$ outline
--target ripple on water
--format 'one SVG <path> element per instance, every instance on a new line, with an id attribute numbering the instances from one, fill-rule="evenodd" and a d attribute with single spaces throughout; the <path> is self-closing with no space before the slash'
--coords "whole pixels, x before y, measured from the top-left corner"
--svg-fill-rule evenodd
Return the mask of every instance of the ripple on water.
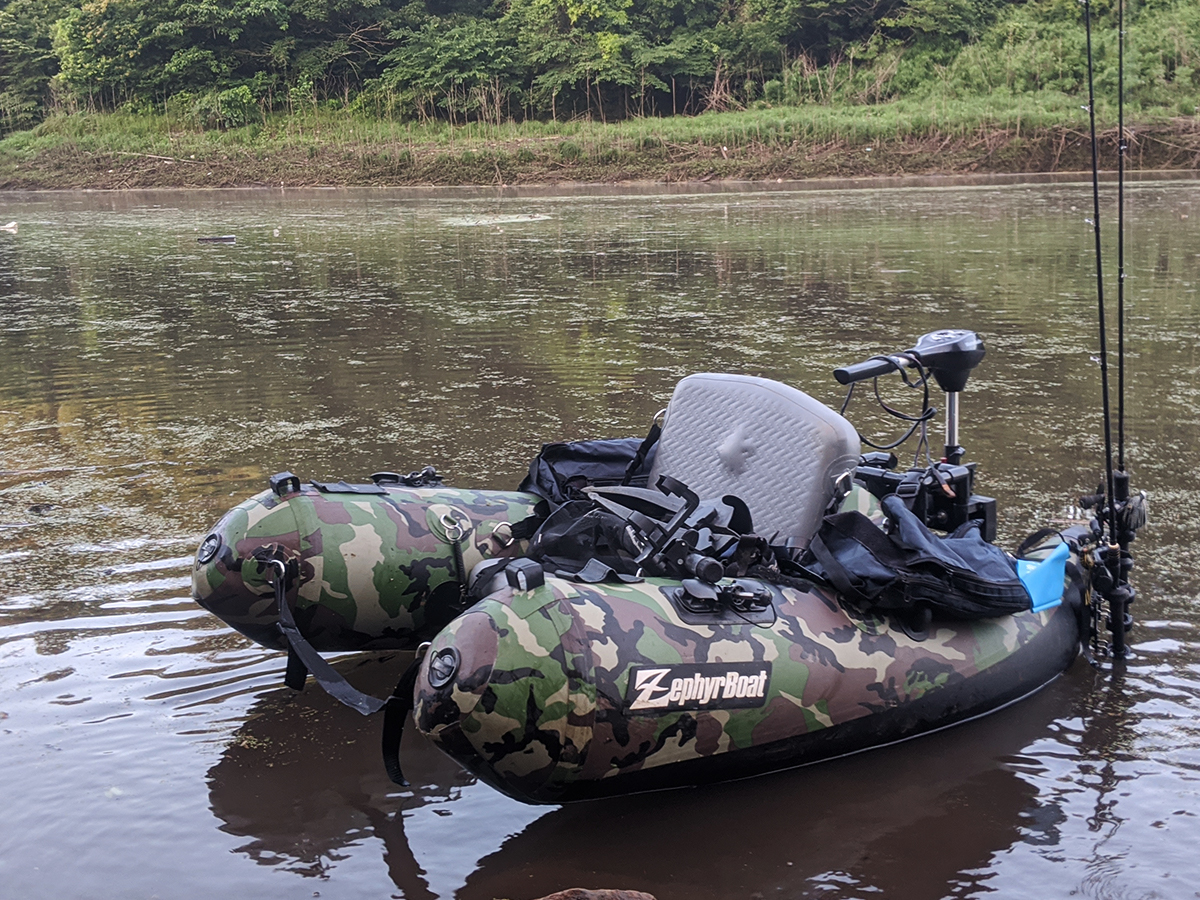
<path id="1" fill-rule="evenodd" d="M 980 722 L 884 751 L 738 784 L 560 808 L 522 807 L 477 782 L 410 732 L 404 739 L 408 789 L 390 784 L 378 763 L 378 727 L 310 689 L 296 696 L 280 686 L 283 656 L 255 647 L 190 603 L 190 552 L 218 515 L 286 468 L 306 478 L 343 478 L 435 464 L 459 485 L 512 488 L 543 440 L 643 434 L 680 376 L 699 370 L 759 373 L 797 384 L 829 404 L 843 396 L 827 374 L 834 365 L 904 345 L 937 325 L 976 327 L 989 350 L 963 401 L 963 435 L 1002 511 L 1004 537 L 1018 539 L 1096 484 L 1099 436 L 1088 240 L 1079 227 L 1078 186 L 640 197 L 517 197 L 356 192 L 19 196 L 21 236 L 0 246 L 0 588 L 0 787 L 7 809 L 0 835 L 0 880 L 14 897 L 75 896 L 86 883 L 100 896 L 273 896 L 535 897 L 573 884 L 625 886 L 688 898 L 1025 896 L 1192 897 L 1200 872 L 1195 856 L 1200 698 L 1194 508 L 1200 462 L 1196 385 L 1200 256 L 1174 242 L 1181 202 L 1200 204 L 1200 187 L 1138 185 L 1131 193 L 1130 259 L 1140 287 L 1129 386 L 1135 485 L 1151 491 L 1153 526 L 1139 539 L 1136 655 L 1115 680 L 1081 663 L 1037 696 Z M 348 657 L 335 663 L 357 684 L 385 697 L 406 660 Z M 884 430 L 860 401 L 851 410 L 865 431 Z M 197 245 L 200 234 L 237 234 L 234 246 Z"/>

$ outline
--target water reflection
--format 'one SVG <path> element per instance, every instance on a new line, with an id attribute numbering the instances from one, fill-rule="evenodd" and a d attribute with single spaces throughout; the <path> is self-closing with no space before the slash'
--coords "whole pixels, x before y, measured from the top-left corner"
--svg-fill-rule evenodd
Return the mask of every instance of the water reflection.
<path id="1" fill-rule="evenodd" d="M 887 751 L 738 785 L 554 809 L 525 808 L 479 785 L 409 734 L 409 793 L 388 784 L 377 759 L 378 727 L 310 692 L 295 698 L 279 687 L 282 659 L 248 644 L 187 599 L 189 553 L 216 516 L 280 469 L 331 479 L 437 463 L 455 485 L 512 488 L 542 440 L 641 433 L 684 373 L 719 369 L 780 378 L 836 404 L 833 366 L 901 345 L 939 325 L 976 328 L 989 348 L 963 402 L 963 440 L 1001 506 L 1001 532 L 1008 540 L 1048 520 L 1097 480 L 1100 453 L 1089 191 L 1078 185 L 949 189 L 579 196 L 357 191 L 5 195 L 5 218 L 21 221 L 19 235 L 0 235 L 0 687 L 0 789 L 9 810 L 0 831 L 0 879 L 14 896 L 195 896 L 225 891 L 291 898 L 316 884 L 323 896 L 534 897 L 571 884 L 638 886 L 661 896 L 1026 896 L 1191 896 L 1200 866 L 1193 853 L 1200 767 L 1200 650 L 1194 497 L 1200 489 L 1200 259 L 1186 226 L 1200 219 L 1200 184 L 1141 184 L 1129 192 L 1130 422 L 1135 485 L 1152 491 L 1152 526 L 1139 539 L 1137 655 L 1115 682 L 1080 666 L 1034 699 L 982 722 Z M 352 676 L 384 695 L 395 665 L 350 659 Z M 236 245 L 198 245 L 197 235 L 237 233 Z"/>
<path id="2" fill-rule="evenodd" d="M 988 861 L 1020 841 L 1057 846 L 1057 825 L 1066 817 L 1055 803 L 1039 803 L 1037 786 L 1021 775 L 1042 770 L 1038 759 L 1022 753 L 1074 705 L 1086 703 L 1089 672 L 1076 671 L 1028 701 L 971 726 L 829 764 L 702 790 L 675 791 L 551 808 L 523 807 L 481 786 L 419 739 L 405 741 L 406 768 L 415 788 L 399 791 L 383 777 L 378 758 L 378 725 L 332 703 L 317 691 L 293 697 L 278 691 L 258 703 L 209 774 L 211 804 L 225 831 L 253 839 L 237 849 L 261 864 L 280 865 L 300 874 L 327 876 L 351 848 L 382 840 L 390 877 L 405 898 L 454 895 L 460 898 L 536 897 L 575 883 L 625 885 L 664 896 L 715 898 L 774 894 L 852 897 L 868 891 L 890 896 L 934 896 L 949 883 L 961 897 L 988 881 Z M 381 673 L 365 663 L 348 673 L 356 682 L 381 690 L 394 665 Z M 477 848 L 502 844 L 500 849 L 475 859 Z"/>
<path id="3" fill-rule="evenodd" d="M 1082 662 L 1037 696 L 972 725 L 825 765 L 706 789 L 676 791 L 552 808 L 525 807 L 486 789 L 410 733 L 403 750 L 414 789 L 398 790 L 384 778 L 378 759 L 378 725 L 334 704 L 323 694 L 273 692 L 258 703 L 209 774 L 211 806 L 227 832 L 253 838 L 236 849 L 258 862 L 325 879 L 354 848 L 381 842 L 389 876 L 404 898 L 540 896 L 570 884 L 622 884 L 664 897 L 811 896 L 965 897 L 1007 888 L 1006 858 L 1027 853 L 1033 865 L 1074 861 L 1084 868 L 1082 887 L 1100 897 L 1114 892 L 1114 882 L 1161 887 L 1163 896 L 1179 896 L 1191 866 L 1182 843 L 1176 853 L 1155 851 L 1155 872 L 1140 876 L 1129 867 L 1137 846 L 1120 829 L 1188 829 L 1194 816 L 1195 777 L 1167 821 L 1137 822 L 1140 807 L 1160 808 L 1166 785 L 1136 784 L 1177 779 L 1180 768 L 1196 771 L 1198 758 L 1161 760 L 1143 741 L 1164 718 L 1178 722 L 1196 747 L 1199 692 L 1194 684 L 1172 691 L 1169 704 L 1124 672 L 1110 678 Z M 382 695 L 399 664 L 363 661 L 347 673 L 358 683 Z M 1151 643 L 1136 669 L 1156 669 L 1155 652 L 1184 649 L 1170 639 Z M 1080 886 L 1074 872 L 1053 878 L 1066 894 Z M 1157 872 L 1170 857 L 1180 868 Z M 480 847 L 501 847 L 477 858 Z"/>
<path id="4" fill-rule="evenodd" d="M 659 896 L 729 897 L 763 895 L 851 897 L 873 892 L 886 896 L 933 896 L 963 873 L 981 868 L 992 853 L 1010 846 L 1017 837 L 1018 816 L 1031 804 L 1036 793 L 997 760 L 1020 751 L 1024 742 L 1052 721 L 1053 706 L 1037 700 L 1035 709 L 1020 717 L 1004 714 L 968 738 L 946 735 L 804 771 L 766 777 L 711 790 L 676 792 L 655 798 L 632 798 L 605 804 L 603 808 L 572 806 L 538 821 L 482 864 L 460 897 L 512 896 L 532 880 L 535 892 L 551 885 L 538 861 L 550 856 L 593 883 L 628 881 Z"/>
<path id="5" fill-rule="evenodd" d="M 314 686 L 298 695 L 286 690 L 272 691 L 256 703 L 208 775 L 211 807 L 224 832 L 251 839 L 235 848 L 260 865 L 275 866 L 300 875 L 325 879 L 355 849 L 381 841 L 387 872 L 403 897 L 417 899 L 453 896 L 474 869 L 480 855 L 547 813 L 546 809 L 523 806 L 475 782 L 474 778 L 409 729 L 402 746 L 405 769 L 413 787 L 400 789 L 389 781 L 381 765 L 379 718 L 368 719 L 334 702 Z M 345 674 L 363 689 L 384 697 L 412 655 L 366 660 L 346 668 Z"/>

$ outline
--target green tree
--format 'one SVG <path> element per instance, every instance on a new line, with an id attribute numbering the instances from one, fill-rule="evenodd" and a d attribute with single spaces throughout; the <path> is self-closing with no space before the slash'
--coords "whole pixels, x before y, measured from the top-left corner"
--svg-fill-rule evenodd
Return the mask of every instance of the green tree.
<path id="1" fill-rule="evenodd" d="M 466 17 L 438 18 L 428 19 L 419 29 L 401 29 L 392 35 L 400 44 L 382 57 L 383 72 L 378 83 L 384 88 L 399 95 L 401 106 L 411 108 L 422 118 L 432 117 L 439 108 L 452 122 L 477 117 L 498 123 L 506 115 L 508 95 L 517 75 L 514 43 L 501 26 L 489 20 Z"/>
<path id="2" fill-rule="evenodd" d="M 612 94 L 636 86 L 638 79 L 634 54 L 641 44 L 629 29 L 629 10 L 634 0 L 512 0 L 502 21 L 517 31 L 519 56 L 531 67 L 530 99 L 535 111 L 557 118 L 560 112 L 592 115 L 593 109 L 603 119 L 606 115 L 605 105 L 612 102 Z"/>
<path id="3" fill-rule="evenodd" d="M 59 70 L 52 43 L 51 25 L 64 11 L 65 3 L 60 0 L 12 0 L 0 7 L 0 134 L 29 127 L 41 119 L 50 101 L 50 80 Z"/>
<path id="4" fill-rule="evenodd" d="M 159 99 L 180 91 L 201 91 L 230 83 L 261 58 L 257 50 L 265 36 L 275 36 L 287 28 L 288 14 L 281 0 L 234 0 L 220 3 L 209 0 L 86 0 L 81 6 L 71 9 L 53 25 L 54 47 L 60 63 L 60 82 L 73 93 L 99 107 Z"/>

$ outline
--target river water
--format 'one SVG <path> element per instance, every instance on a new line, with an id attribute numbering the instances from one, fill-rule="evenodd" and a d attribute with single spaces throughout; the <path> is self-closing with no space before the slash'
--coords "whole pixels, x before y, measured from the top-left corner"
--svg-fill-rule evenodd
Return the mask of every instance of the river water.
<path id="1" fill-rule="evenodd" d="M 378 759 L 378 723 L 341 708 L 312 687 L 296 696 L 281 685 L 283 658 L 251 644 L 190 602 L 190 555 L 212 521 L 280 469 L 327 481 L 435 464 L 452 485 L 513 488 L 543 440 L 643 434 L 678 378 L 695 370 L 743 372 L 785 380 L 832 404 L 842 399 L 830 370 L 951 325 L 980 331 L 989 349 L 963 400 L 963 441 L 1001 507 L 1001 538 L 1013 543 L 1098 483 L 1102 450 L 1090 185 L 1074 184 L 747 191 L 532 194 L 361 191 L 0 194 L 0 223 L 16 220 L 18 233 L 0 233 L 0 898 L 201 898 L 235 893 L 260 897 L 534 898 L 571 885 L 625 887 L 673 898 L 1200 897 L 1200 579 L 1194 499 L 1200 494 L 1200 182 L 1136 183 L 1128 192 L 1128 452 L 1135 486 L 1151 493 L 1152 525 L 1139 537 L 1134 655 L 1121 671 L 1080 663 L 1034 698 L 973 724 L 850 759 L 729 785 L 555 808 L 522 806 L 479 784 L 410 731 L 403 746 L 412 789 L 391 786 Z M 336 664 L 358 684 L 384 695 L 406 660 L 350 655 Z M 861 401 L 849 414 L 870 435 L 885 431 Z M 1114 197 L 1105 188 L 1106 250 L 1112 245 Z M 1116 262 L 1105 260 L 1111 300 Z"/>

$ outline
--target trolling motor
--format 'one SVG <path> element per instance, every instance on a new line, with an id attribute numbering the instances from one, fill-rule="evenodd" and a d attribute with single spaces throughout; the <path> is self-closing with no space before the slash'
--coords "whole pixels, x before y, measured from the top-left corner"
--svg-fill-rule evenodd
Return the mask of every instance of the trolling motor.
<path id="1" fill-rule="evenodd" d="M 915 417 L 892 409 L 875 393 L 884 411 L 913 424 L 899 440 L 883 446 L 862 440 L 878 452 L 865 453 L 854 477 L 879 499 L 895 492 L 927 526 L 949 532 L 970 521 L 978 520 L 984 540 L 995 541 L 997 524 L 995 499 L 973 493 L 976 463 L 962 463 L 965 452 L 959 441 L 959 399 L 972 370 L 983 360 L 986 348 L 976 333 L 967 330 L 943 329 L 923 335 L 910 350 L 881 355 L 833 371 L 838 383 L 850 386 L 841 412 L 847 409 L 857 383 L 898 371 L 908 386 L 925 392 L 921 413 Z M 946 395 L 944 456 L 936 462 L 929 457 L 923 429 L 938 410 L 929 405 L 929 376 Z M 891 451 L 921 428 L 922 444 L 926 445 L 927 465 L 896 472 L 897 458 Z M 916 369 L 917 377 L 911 381 L 906 369 Z"/>

